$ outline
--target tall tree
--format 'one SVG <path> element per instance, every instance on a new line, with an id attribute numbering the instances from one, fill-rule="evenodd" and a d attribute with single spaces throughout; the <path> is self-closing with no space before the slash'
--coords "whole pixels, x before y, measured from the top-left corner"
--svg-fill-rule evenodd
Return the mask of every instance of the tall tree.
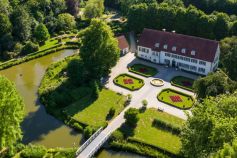
<path id="1" fill-rule="evenodd" d="M 214 158 L 236 158 L 237 156 L 237 139 L 235 139 L 231 144 L 229 143 L 225 143 L 223 149 L 221 149 L 215 154 L 213 154 L 215 155 L 211 157 Z"/>
<path id="2" fill-rule="evenodd" d="M 45 42 L 50 36 L 50 35 L 47 28 L 44 24 L 40 23 L 42 24 L 39 24 L 36 28 L 34 32 L 34 35 L 36 39 L 39 43 Z"/>
<path id="3" fill-rule="evenodd" d="M 13 12 L 13 14 L 11 20 L 13 23 L 13 35 L 19 39 L 19 40 L 24 41 L 28 41 L 31 36 L 31 30 L 32 20 L 28 12 L 21 6 L 21 7 L 16 8 Z"/>
<path id="4" fill-rule="evenodd" d="M 13 148 L 15 143 L 22 138 L 22 134 L 20 124 L 22 122 L 24 115 L 24 104 L 22 99 L 16 90 L 14 84 L 4 77 L 0 76 L 0 127 L 0 150 L 6 148 L 10 149 L 11 151 Z"/>
<path id="5" fill-rule="evenodd" d="M 75 17 L 78 15 L 79 11 L 79 0 L 66 0 L 67 10 L 67 11 Z"/>
<path id="6" fill-rule="evenodd" d="M 211 154 L 216 152 L 223 147 L 224 143 L 230 143 L 236 138 L 237 134 L 237 114 L 236 116 L 237 110 L 237 93 L 229 95 L 222 95 L 218 97 L 214 98 L 209 98 L 205 99 L 202 103 L 197 103 L 195 107 L 192 110 L 192 116 L 189 116 L 185 126 L 182 130 L 181 134 L 182 148 L 185 157 L 193 157 L 197 158 L 210 157 Z"/>
<path id="7" fill-rule="evenodd" d="M 216 36 L 217 41 L 218 40 L 222 39 L 228 35 L 229 29 L 228 21 L 230 21 L 228 15 L 223 13 L 217 13 L 216 15 L 216 19 L 217 18 L 215 23 L 214 32 Z"/>
<path id="8" fill-rule="evenodd" d="M 76 22 L 74 17 L 70 14 L 66 13 L 62 13 L 64 14 L 59 14 L 57 21 L 57 24 L 58 30 L 63 31 L 69 30 L 73 30 L 76 26 Z"/>
<path id="9" fill-rule="evenodd" d="M 90 19 L 95 18 L 101 17 L 104 11 L 104 0 L 88 0 L 86 4 L 84 13 L 85 17 Z"/>
<path id="10" fill-rule="evenodd" d="M 93 19 L 90 26 L 85 30 L 82 36 L 82 45 L 80 49 L 80 55 L 83 60 L 85 67 L 90 78 L 100 79 L 100 77 L 101 77 L 108 74 L 111 68 L 116 64 L 119 57 L 119 53 L 118 42 L 116 38 L 115 39 L 111 29 L 106 23 L 102 21 L 97 19 Z"/>
<path id="11" fill-rule="evenodd" d="M 11 32 L 12 26 L 12 25 L 7 15 L 5 14 L 0 13 L 0 38 L 7 33 Z"/>

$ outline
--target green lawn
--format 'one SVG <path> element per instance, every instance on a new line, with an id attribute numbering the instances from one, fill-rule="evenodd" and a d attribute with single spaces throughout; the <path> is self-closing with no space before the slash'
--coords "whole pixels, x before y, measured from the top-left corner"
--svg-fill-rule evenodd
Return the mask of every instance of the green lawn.
<path id="1" fill-rule="evenodd" d="M 43 46 L 40 46 L 39 51 L 40 51 L 51 48 L 52 47 L 60 43 L 57 42 L 59 41 L 54 38 L 51 39 L 47 40 Z"/>
<path id="2" fill-rule="evenodd" d="M 190 78 L 182 76 L 178 76 L 174 77 L 171 81 L 171 83 L 174 87 L 175 86 L 191 91 L 193 91 L 193 86 L 192 88 L 194 81 L 194 80 Z"/>
<path id="3" fill-rule="evenodd" d="M 150 77 L 156 75 L 158 73 L 157 69 L 152 67 L 141 64 L 135 64 L 130 67 L 128 67 L 129 71 L 143 76 L 146 77 Z"/>
<path id="4" fill-rule="evenodd" d="M 140 141 L 157 147 L 175 154 L 178 154 L 180 150 L 181 146 L 181 142 L 179 136 L 173 134 L 161 128 L 154 127 L 152 123 L 154 119 L 159 118 L 159 119 L 171 124 L 175 126 L 182 127 L 184 120 L 181 119 L 163 112 L 156 111 L 158 110 L 156 109 L 148 109 L 143 113 L 139 114 L 139 119 L 136 129 L 135 127 L 134 135 L 131 137 L 133 138 Z"/>
<path id="5" fill-rule="evenodd" d="M 83 124 L 90 125 L 96 127 L 104 126 L 106 124 L 107 120 L 107 114 L 108 114 L 111 107 L 113 107 L 116 109 L 115 116 L 119 114 L 124 108 L 124 104 L 126 100 L 126 97 L 122 95 L 117 94 L 117 93 L 110 90 L 103 89 L 99 94 L 99 97 L 96 101 L 92 100 L 90 95 L 88 95 L 80 99 L 76 102 L 69 106 L 64 109 L 67 115 L 71 116 L 74 120 L 78 121 Z"/>
<path id="6" fill-rule="evenodd" d="M 144 81 L 143 80 L 127 74 L 122 74 L 118 76 L 114 79 L 114 83 L 117 85 L 132 91 L 137 90 L 138 90 L 143 87 L 144 83 Z"/>
<path id="7" fill-rule="evenodd" d="M 158 95 L 158 100 L 165 103 L 181 109 L 188 109 L 192 107 L 194 103 L 194 99 L 190 96 L 186 94 L 182 93 L 172 89 L 165 89 L 161 91 Z"/>

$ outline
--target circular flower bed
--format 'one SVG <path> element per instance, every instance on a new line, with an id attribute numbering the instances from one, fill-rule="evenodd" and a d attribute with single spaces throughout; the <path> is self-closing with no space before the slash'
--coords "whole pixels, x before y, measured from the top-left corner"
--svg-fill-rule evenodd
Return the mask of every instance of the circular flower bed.
<path id="1" fill-rule="evenodd" d="M 164 81 L 160 79 L 153 79 L 150 83 L 154 86 L 160 87 L 164 85 Z"/>

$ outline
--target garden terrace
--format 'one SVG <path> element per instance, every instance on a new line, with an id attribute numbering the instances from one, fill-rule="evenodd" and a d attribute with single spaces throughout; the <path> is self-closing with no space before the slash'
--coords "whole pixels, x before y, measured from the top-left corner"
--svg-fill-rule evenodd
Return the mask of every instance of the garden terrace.
<path id="1" fill-rule="evenodd" d="M 171 89 L 165 89 L 161 91 L 158 95 L 158 100 L 169 105 L 176 107 L 180 109 L 188 109 L 192 107 L 194 103 L 194 101 L 193 97 L 184 93 Z"/>
<path id="2" fill-rule="evenodd" d="M 151 108 L 152 109 L 147 109 L 144 113 L 140 113 L 139 116 L 139 120 L 136 127 L 132 130 L 131 127 L 125 126 L 121 127 L 119 130 L 123 132 L 128 138 L 126 142 L 130 144 L 134 144 L 136 147 L 136 143 L 143 144 L 144 148 L 148 147 L 152 149 L 156 148 L 158 152 L 159 151 L 164 154 L 170 153 L 168 154 L 171 155 L 178 155 L 180 151 L 181 147 L 181 143 L 179 135 L 172 133 L 171 131 L 159 126 L 154 126 L 154 120 L 156 119 L 160 120 L 165 123 L 175 127 L 181 128 L 184 122 L 185 121 L 181 119 L 163 112 L 159 112 L 157 109 Z M 120 142 L 123 143 L 123 141 Z M 126 146 L 126 144 L 123 145 Z"/>
<path id="3" fill-rule="evenodd" d="M 152 67 L 141 64 L 135 64 L 130 67 L 128 67 L 128 69 L 129 71 L 140 75 L 146 77 L 151 77 L 157 74 L 158 73 L 157 69 Z"/>
<path id="4" fill-rule="evenodd" d="M 132 91 L 138 90 L 144 86 L 144 82 L 143 80 L 128 74 L 122 74 L 118 76 L 113 80 L 115 85 L 125 88 Z"/>
<path id="5" fill-rule="evenodd" d="M 193 86 L 194 80 L 190 78 L 182 76 L 178 76 L 174 77 L 171 81 L 171 84 L 174 86 L 179 87 L 186 90 L 193 91 Z"/>

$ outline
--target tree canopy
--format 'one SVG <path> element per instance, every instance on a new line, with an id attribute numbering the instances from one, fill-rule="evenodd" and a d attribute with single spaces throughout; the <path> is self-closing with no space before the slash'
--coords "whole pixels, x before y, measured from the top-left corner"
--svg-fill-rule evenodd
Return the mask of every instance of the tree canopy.
<path id="1" fill-rule="evenodd" d="M 41 43 L 42 42 L 46 41 L 50 36 L 50 35 L 47 28 L 44 24 L 42 24 L 42 23 L 38 25 L 35 30 L 34 35 L 37 41 Z"/>
<path id="2" fill-rule="evenodd" d="M 22 99 L 16 90 L 14 84 L 4 77 L 0 76 L 0 127 L 0 150 L 5 148 L 12 149 L 14 145 L 17 141 L 21 140 L 22 136 L 22 134 L 20 124 L 23 120 L 24 116 L 24 104 Z"/>
<path id="3" fill-rule="evenodd" d="M 237 128 L 236 130 L 237 122 L 237 91 L 236 93 L 227 95 L 222 95 L 215 98 L 211 97 L 206 99 L 202 102 L 197 103 L 192 110 L 192 116 L 189 116 L 185 126 L 182 131 L 181 137 L 182 145 L 182 150 L 185 157 L 192 157 L 199 158 L 208 157 L 219 150 L 223 147 L 224 143 L 230 143 L 236 138 L 237 134 Z"/>
<path id="4" fill-rule="evenodd" d="M 104 11 L 104 1 L 102 0 L 88 0 L 86 4 L 84 13 L 85 17 L 90 19 L 95 18 L 101 17 Z"/>
<path id="5" fill-rule="evenodd" d="M 199 99 L 201 98 L 205 98 L 209 96 L 216 96 L 220 94 L 228 93 L 232 93 L 237 87 L 236 83 L 230 79 L 229 78 L 223 71 L 216 71 L 218 72 L 211 73 L 209 74 L 205 77 L 200 78 L 195 81 L 193 87 L 196 94 Z"/>
<path id="6" fill-rule="evenodd" d="M 80 55 L 82 59 L 88 74 L 90 78 L 100 79 L 100 77 L 101 77 L 108 74 L 111 68 L 116 64 L 119 57 L 119 53 L 118 42 L 111 30 L 111 29 L 106 23 L 102 21 L 97 19 L 93 19 L 90 26 L 83 32 L 82 37 L 82 45 L 80 49 Z"/>

